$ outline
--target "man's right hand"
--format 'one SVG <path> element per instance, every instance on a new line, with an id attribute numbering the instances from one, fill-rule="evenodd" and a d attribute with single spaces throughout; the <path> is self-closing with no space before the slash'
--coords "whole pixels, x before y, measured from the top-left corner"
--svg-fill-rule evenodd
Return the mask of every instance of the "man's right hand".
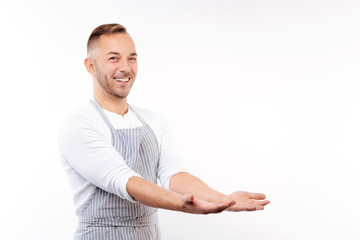
<path id="1" fill-rule="evenodd" d="M 235 201 L 230 198 L 223 198 L 221 203 L 213 203 L 202 200 L 194 197 L 194 195 L 190 194 L 185 194 L 182 199 L 183 203 L 184 212 L 196 214 L 202 214 L 219 213 L 232 206 L 236 203 Z"/>

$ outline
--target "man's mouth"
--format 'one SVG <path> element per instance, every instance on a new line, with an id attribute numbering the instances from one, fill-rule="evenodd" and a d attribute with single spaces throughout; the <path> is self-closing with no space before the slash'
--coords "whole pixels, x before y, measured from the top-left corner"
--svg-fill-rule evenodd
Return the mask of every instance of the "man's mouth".
<path id="1" fill-rule="evenodd" d="M 127 82 L 131 79 L 129 78 L 116 78 L 114 79 L 118 82 Z"/>

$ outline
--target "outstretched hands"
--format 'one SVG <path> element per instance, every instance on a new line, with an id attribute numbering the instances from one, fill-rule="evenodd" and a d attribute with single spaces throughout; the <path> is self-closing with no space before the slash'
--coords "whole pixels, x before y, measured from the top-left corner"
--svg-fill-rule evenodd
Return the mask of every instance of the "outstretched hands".
<path id="1" fill-rule="evenodd" d="M 242 191 L 237 191 L 229 195 L 226 195 L 211 188 L 198 178 L 188 173 L 179 173 L 172 177 L 170 184 L 170 190 L 181 195 L 180 211 L 191 213 L 200 214 L 219 213 L 225 210 L 234 212 L 245 211 L 263 210 L 265 205 L 267 205 L 271 201 L 265 200 L 266 196 L 260 193 L 253 193 Z"/>
<path id="2" fill-rule="evenodd" d="M 243 191 L 237 191 L 227 196 L 236 201 L 236 203 L 225 210 L 230 211 L 236 212 L 243 211 L 248 211 L 263 210 L 265 205 L 269 204 L 270 202 L 269 200 L 265 200 L 266 197 L 265 194 L 259 193 L 254 193 Z"/>
<path id="3" fill-rule="evenodd" d="M 228 211 L 238 212 L 241 211 L 250 211 L 263 210 L 265 205 L 269 204 L 270 202 L 269 200 L 265 200 L 266 196 L 261 193 L 254 193 L 243 191 L 237 191 L 222 198 L 220 202 L 214 203 L 202 200 L 196 197 L 192 194 L 187 194 L 183 195 L 182 200 L 184 211 L 185 212 L 196 214 L 202 214 L 219 213 L 225 210 Z"/>

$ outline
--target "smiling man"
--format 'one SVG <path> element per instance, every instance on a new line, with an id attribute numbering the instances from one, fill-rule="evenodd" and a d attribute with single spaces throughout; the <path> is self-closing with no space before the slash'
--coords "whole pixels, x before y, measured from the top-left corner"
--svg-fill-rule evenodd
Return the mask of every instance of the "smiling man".
<path id="1" fill-rule="evenodd" d="M 85 59 L 85 65 L 90 74 L 93 76 L 94 82 L 94 96 L 101 98 L 113 99 L 114 102 L 118 99 L 125 99 L 129 93 L 132 86 L 135 80 L 137 72 L 137 56 L 134 43 L 129 35 L 121 32 L 118 34 L 114 34 L 110 35 L 106 34 L 99 36 L 95 33 L 88 43 L 88 58 Z M 125 105 L 126 101 L 120 101 Z M 122 115 L 125 113 L 119 113 Z"/>
<path id="2" fill-rule="evenodd" d="M 127 97 L 136 78 L 137 72 L 137 55 L 134 42 L 124 27 L 118 24 L 105 24 L 94 29 L 89 38 L 87 48 L 87 57 L 84 62 L 87 70 L 93 78 L 94 97 L 66 118 L 59 131 L 59 148 L 62 162 L 74 194 L 76 213 L 79 217 L 79 223 L 74 239 L 104 240 L 111 239 L 160 239 L 159 227 L 157 217 L 157 208 L 199 214 L 219 213 L 223 211 L 249 211 L 262 210 L 269 203 L 264 194 L 239 191 L 226 195 L 212 189 L 198 178 L 186 172 L 181 160 L 176 152 L 169 127 L 162 117 L 152 111 L 127 104 Z"/>

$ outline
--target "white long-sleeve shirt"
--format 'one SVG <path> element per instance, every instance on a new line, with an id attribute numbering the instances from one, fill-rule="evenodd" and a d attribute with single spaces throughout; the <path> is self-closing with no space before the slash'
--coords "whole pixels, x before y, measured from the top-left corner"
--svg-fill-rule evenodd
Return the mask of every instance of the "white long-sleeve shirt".
<path id="1" fill-rule="evenodd" d="M 76 214 L 79 215 L 84 206 L 97 188 L 98 187 L 130 201 L 134 201 L 125 188 L 129 178 L 136 176 L 142 177 L 130 168 L 116 149 L 111 145 L 111 133 L 109 128 L 90 102 L 90 100 L 65 119 L 59 130 L 58 140 L 61 160 L 74 194 L 74 202 L 76 206 Z M 141 115 L 153 130 L 158 142 L 160 154 L 157 175 L 159 181 L 162 187 L 168 189 L 171 177 L 177 173 L 187 171 L 177 153 L 168 124 L 160 115 L 152 111 L 145 109 L 133 107 L 136 112 Z M 106 115 L 115 129 L 120 129 L 141 127 L 142 123 L 138 119 L 133 111 L 129 108 L 128 113 L 122 116 L 104 109 Z"/>

